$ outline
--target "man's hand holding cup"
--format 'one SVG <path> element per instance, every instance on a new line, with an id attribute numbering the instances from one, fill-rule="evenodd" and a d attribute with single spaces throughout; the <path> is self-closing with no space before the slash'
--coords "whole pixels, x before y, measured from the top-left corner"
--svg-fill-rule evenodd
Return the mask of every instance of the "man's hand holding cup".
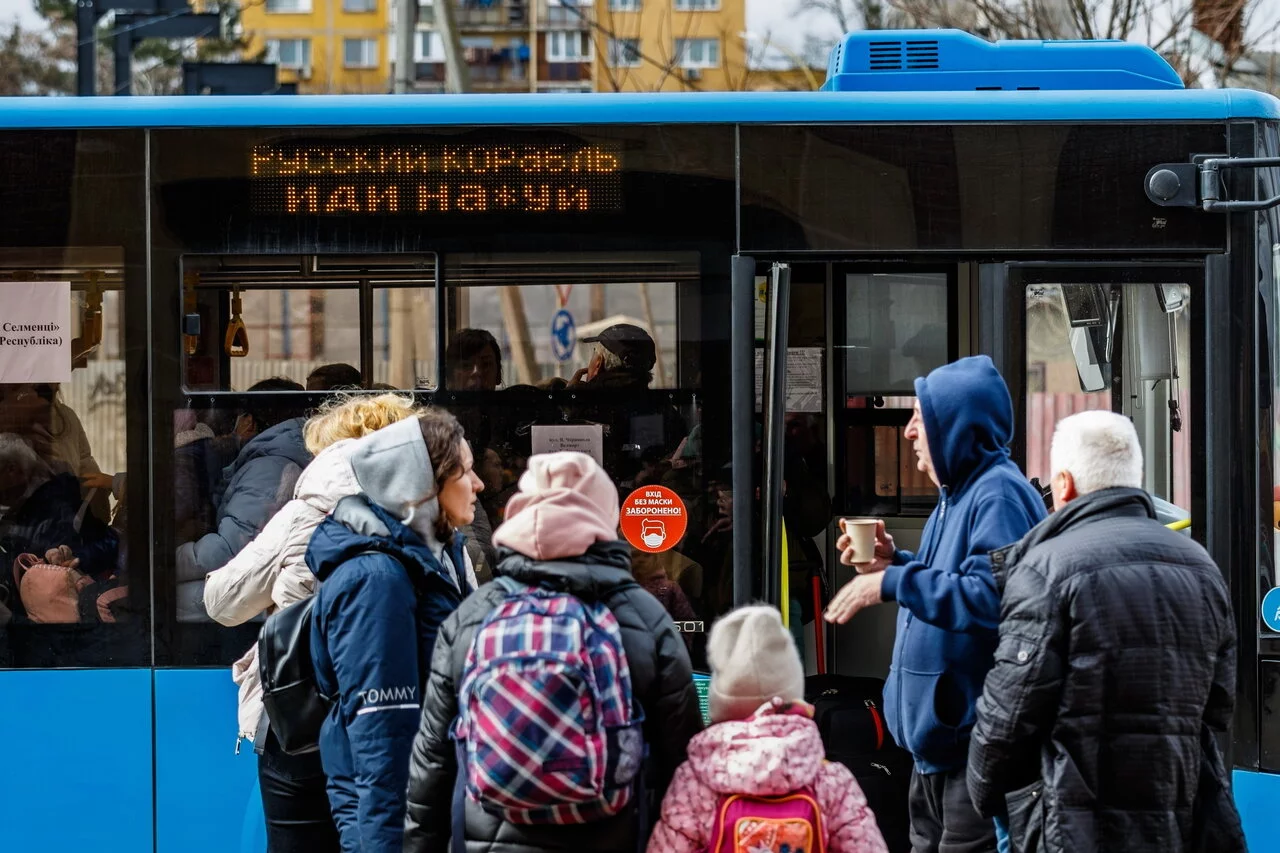
<path id="1" fill-rule="evenodd" d="M 893 537 L 887 533 L 883 520 L 866 518 L 842 518 L 839 522 L 842 534 L 837 540 L 836 545 L 842 564 L 853 567 L 860 573 L 882 572 L 892 561 L 896 549 Z"/>

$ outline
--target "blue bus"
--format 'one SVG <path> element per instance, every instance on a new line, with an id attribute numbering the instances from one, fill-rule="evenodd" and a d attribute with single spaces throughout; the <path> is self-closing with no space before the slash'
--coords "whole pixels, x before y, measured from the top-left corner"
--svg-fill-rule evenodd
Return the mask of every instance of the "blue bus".
<path id="1" fill-rule="evenodd" d="M 987 43 L 955 31 L 852 33 L 834 52 L 822 92 L 506 96 L 7 99 L 0 105 L 0 412 L 0 695 L 8 712 L 0 793 L 10 849 L 258 853 L 265 848 L 253 750 L 239 741 L 232 667 L 255 641 L 260 618 L 232 628 L 210 622 L 201 602 L 204 574 L 253 532 L 226 528 L 222 471 L 254 435 L 327 400 L 322 367 L 357 370 L 363 387 L 403 389 L 462 418 L 486 486 L 481 505 L 494 526 L 529 454 L 571 445 L 599 456 L 624 495 L 662 485 L 680 522 L 646 530 L 635 573 L 670 604 L 696 664 L 703 664 L 706 627 L 733 603 L 763 597 L 781 605 L 813 671 L 884 677 L 895 614 L 879 607 L 830 632 L 813 617 L 847 575 L 833 554 L 837 517 L 882 516 L 899 542 L 913 544 L 937 498 L 903 441 L 916 376 L 963 355 L 988 353 L 1010 384 L 1018 417 L 1015 456 L 1030 478 L 1047 479 L 1050 432 L 1057 417 L 1095 407 L 1132 416 L 1144 445 L 1146 486 L 1207 548 L 1229 578 L 1240 632 L 1238 713 L 1228 749 L 1238 800 L 1255 850 L 1280 831 L 1280 638 L 1261 602 L 1277 586 L 1275 513 L 1280 223 L 1276 210 L 1280 101 L 1255 91 L 1189 90 L 1152 50 L 1119 42 Z M 37 621 L 21 600 L 16 579 L 43 550 L 76 540 L 89 593 Z M 571 379 L 601 355 L 591 340 L 621 325 L 648 337 L 652 366 L 642 388 L 583 390 Z M 286 481 L 259 500 L 263 517 L 291 494 Z M 79 476 L 85 489 L 37 490 Z"/>

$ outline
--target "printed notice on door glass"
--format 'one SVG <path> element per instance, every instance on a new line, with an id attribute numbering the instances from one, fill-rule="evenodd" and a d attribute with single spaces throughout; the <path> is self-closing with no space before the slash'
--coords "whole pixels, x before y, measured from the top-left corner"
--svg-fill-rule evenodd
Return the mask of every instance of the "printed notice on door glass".
<path id="1" fill-rule="evenodd" d="M 821 413 L 823 396 L 822 373 L 823 350 L 817 347 L 807 348 L 789 348 L 787 354 L 786 408 L 787 413 Z M 755 385 L 756 411 L 762 411 L 765 349 L 755 348 Z"/>
<path id="2" fill-rule="evenodd" d="M 603 466 L 603 427 L 598 424 L 578 425 L 532 426 L 531 431 L 532 453 L 537 454 L 568 451 L 580 452 L 592 457 L 597 463 Z"/>
<path id="3" fill-rule="evenodd" d="M 0 282 L 0 355 L 0 384 L 45 383 L 62 383 L 71 381 L 70 282 L 44 282 Z"/>

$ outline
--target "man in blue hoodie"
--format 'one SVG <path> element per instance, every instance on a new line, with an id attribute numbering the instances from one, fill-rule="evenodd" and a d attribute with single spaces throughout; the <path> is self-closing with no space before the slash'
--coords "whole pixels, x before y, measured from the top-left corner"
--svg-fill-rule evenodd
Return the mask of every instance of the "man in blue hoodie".
<path id="1" fill-rule="evenodd" d="M 859 574 L 839 591 L 827 609 L 826 620 L 843 624 L 861 609 L 887 600 L 900 605 L 892 663 L 884 694 L 886 718 L 895 741 L 911 752 L 915 760 L 909 804 L 914 853 L 973 853 L 996 850 L 994 823 L 979 816 L 967 796 L 965 774 L 969 739 L 986 673 L 993 666 L 1001 603 L 988 554 L 1020 539 L 1047 514 L 1041 497 L 1010 458 L 1008 446 L 1013 434 L 1014 412 L 1008 388 L 988 356 L 975 356 L 946 365 L 915 381 L 916 407 L 904 434 L 913 444 L 918 466 L 940 489 L 940 500 L 924 529 L 918 553 L 897 549 L 882 522 L 878 525 L 875 561 L 855 566 Z M 837 542 L 843 564 L 853 565 L 853 551 L 848 536 Z"/>

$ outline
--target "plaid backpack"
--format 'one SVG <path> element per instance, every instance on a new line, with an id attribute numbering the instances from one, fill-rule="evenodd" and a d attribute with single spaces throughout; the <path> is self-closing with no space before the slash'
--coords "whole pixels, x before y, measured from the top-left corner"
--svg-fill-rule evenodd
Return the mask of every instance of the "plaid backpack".
<path id="1" fill-rule="evenodd" d="M 496 580 L 507 595 L 477 630 L 466 658 L 459 693 L 459 714 L 452 733 L 459 755 L 459 795 L 455 795 L 455 826 L 463 804 L 461 793 L 508 822 L 518 824 L 580 824 L 615 815 L 633 801 L 644 754 L 641 712 L 633 700 L 630 674 L 618 622 L 604 603 L 583 601 L 570 594 L 528 586 L 506 577 Z"/>

